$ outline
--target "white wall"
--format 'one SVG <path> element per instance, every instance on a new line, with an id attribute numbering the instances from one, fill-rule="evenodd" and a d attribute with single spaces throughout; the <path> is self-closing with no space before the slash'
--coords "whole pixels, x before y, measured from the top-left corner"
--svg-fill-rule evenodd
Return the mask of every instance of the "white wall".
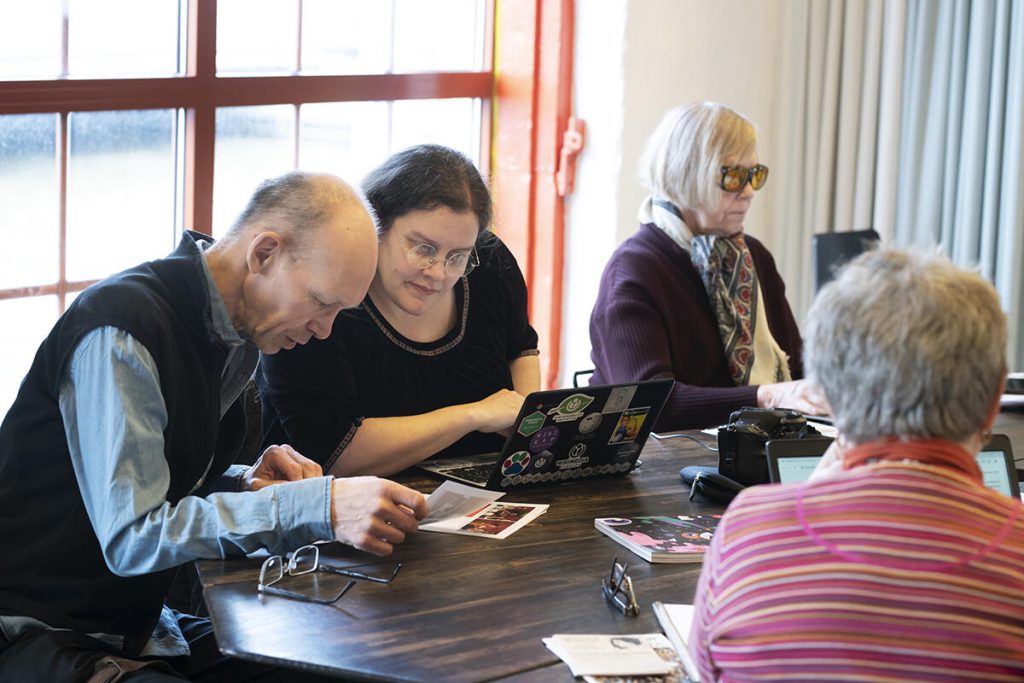
<path id="1" fill-rule="evenodd" d="M 574 66 L 575 115 L 587 121 L 587 143 L 577 162 L 577 184 L 567 203 L 565 289 L 560 385 L 569 384 L 574 370 L 590 367 L 589 318 L 603 266 L 617 245 L 637 229 L 636 210 L 646 193 L 637 181 L 636 163 L 647 137 L 666 110 L 678 104 L 699 100 L 716 100 L 738 109 L 754 121 L 759 131 L 759 157 L 772 167 L 773 131 L 785 124 L 776 121 L 777 93 L 785 92 L 781 57 L 785 40 L 786 0 L 734 0 L 728 3 L 709 0 L 577 0 Z M 767 217 L 779 214 L 781 195 L 770 190 L 785 180 L 773 167 L 769 183 L 756 197 L 744 227 L 775 252 L 781 226 L 773 233 Z M 786 278 L 784 258 L 779 265 Z"/>

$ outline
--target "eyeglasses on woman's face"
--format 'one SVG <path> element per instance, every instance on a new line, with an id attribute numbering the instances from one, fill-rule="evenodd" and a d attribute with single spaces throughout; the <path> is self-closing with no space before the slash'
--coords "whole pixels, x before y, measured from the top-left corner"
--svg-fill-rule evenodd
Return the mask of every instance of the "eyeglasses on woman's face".
<path id="1" fill-rule="evenodd" d="M 757 191 L 763 187 L 767 179 L 769 171 L 767 166 L 759 164 L 750 167 L 746 167 L 738 165 L 722 166 L 720 170 L 721 174 L 719 185 L 721 189 L 727 192 L 737 193 L 742 191 L 748 182 L 753 190 Z"/>
<path id="2" fill-rule="evenodd" d="M 456 278 L 468 275 L 480 262 L 475 250 L 467 252 L 459 252 L 451 254 L 443 260 L 445 276 Z M 422 243 L 413 245 L 406 253 L 407 260 L 410 266 L 419 270 L 426 270 L 435 264 L 439 258 L 437 248 L 428 244 Z"/>

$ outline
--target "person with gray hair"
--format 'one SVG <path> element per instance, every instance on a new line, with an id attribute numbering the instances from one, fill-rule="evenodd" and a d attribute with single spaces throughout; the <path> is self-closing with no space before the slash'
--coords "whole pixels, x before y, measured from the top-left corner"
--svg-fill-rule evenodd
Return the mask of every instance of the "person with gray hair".
<path id="1" fill-rule="evenodd" d="M 698 582 L 691 647 L 704 681 L 765 679 L 831 681 L 875 680 L 912 681 L 1024 680 L 1024 522 L 1020 501 L 985 486 L 975 457 L 991 436 L 1006 375 L 1007 322 L 994 288 L 977 274 L 960 269 L 938 254 L 882 249 L 860 255 L 818 294 L 808 315 L 805 351 L 809 378 L 824 390 L 841 435 L 808 483 L 748 487 L 735 498 L 717 527 Z"/>
<path id="2" fill-rule="evenodd" d="M 616 250 L 604 270 L 589 326 L 595 370 L 590 383 L 616 383 L 671 377 L 677 381 L 655 427 L 665 431 L 722 424 L 733 410 L 746 406 L 791 408 L 808 413 L 828 412 L 823 399 L 801 380 L 801 336 L 785 296 L 785 286 L 767 249 L 756 239 L 744 234 L 744 220 L 754 195 L 768 180 L 768 167 L 758 161 L 754 124 L 734 110 L 719 103 L 699 102 L 670 110 L 650 137 L 640 163 L 643 180 L 650 193 L 639 208 L 640 229 Z"/>
<path id="3" fill-rule="evenodd" d="M 318 540 L 336 540 L 377 555 L 388 555 L 428 512 L 424 496 L 410 488 L 372 477 L 346 479 L 323 476 L 322 468 L 287 445 L 270 445 L 253 466 L 233 465 L 244 435 L 243 409 L 237 400 L 261 353 L 272 354 L 328 335 L 337 313 L 362 301 L 373 277 L 378 254 L 374 224 L 363 201 L 346 182 L 329 175 L 295 172 L 262 183 L 240 218 L 221 240 L 187 231 L 171 255 L 136 266 L 92 286 L 75 299 L 42 344 L 0 429 L 0 681 L 110 681 L 129 671 L 133 680 L 288 681 L 316 678 L 228 658 L 218 651 L 210 621 L 172 610 L 165 602 L 177 571 L 197 559 L 242 555 L 263 549 L 282 555 Z"/>
<path id="4" fill-rule="evenodd" d="M 981 277 L 958 270 L 941 256 L 912 252 L 886 251 L 864 257 L 845 268 L 839 285 L 825 288 L 815 301 L 808 316 L 805 362 L 810 379 L 823 389 L 834 412 L 834 424 L 850 446 L 875 441 L 881 435 L 903 441 L 933 438 L 962 444 L 976 452 L 981 444 L 981 425 L 990 425 L 999 407 L 998 402 L 1006 372 L 1007 322 L 992 286 Z M 926 302 L 935 308 L 920 309 Z"/>

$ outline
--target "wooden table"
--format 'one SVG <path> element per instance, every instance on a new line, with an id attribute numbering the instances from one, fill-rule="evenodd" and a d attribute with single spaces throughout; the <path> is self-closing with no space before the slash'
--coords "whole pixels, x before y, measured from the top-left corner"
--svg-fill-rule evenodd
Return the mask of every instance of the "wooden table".
<path id="1" fill-rule="evenodd" d="M 258 594 L 256 584 L 261 558 L 199 562 L 205 597 L 222 651 L 241 658 L 331 674 L 351 680 L 561 682 L 573 680 L 568 668 L 544 646 L 540 639 L 558 633 L 640 633 L 660 631 L 650 606 L 652 601 L 692 602 L 700 564 L 648 564 L 593 528 L 595 516 L 669 515 L 717 511 L 715 504 L 688 500 L 688 490 L 681 484 L 677 471 L 685 465 L 718 463 L 715 455 L 688 439 L 650 440 L 643 450 L 641 468 L 627 476 L 516 490 L 502 500 L 551 504 L 548 512 L 504 541 L 427 532 L 416 533 L 400 546 L 385 562 L 336 543 L 321 548 L 333 564 L 404 563 L 401 572 L 391 586 L 360 582 L 335 605 L 325 606 Z M 600 586 L 615 555 L 628 563 L 642 614 L 628 619 L 605 601 Z M 1002 415 L 996 427 L 1024 450 L 1024 420 L 1018 415 Z M 440 482 L 411 474 L 397 479 L 428 494 Z M 338 586 L 337 577 L 324 577 L 326 591 Z M 713 444 L 713 437 L 690 433 Z"/>
<path id="2" fill-rule="evenodd" d="M 687 439 L 649 440 L 642 454 L 642 466 L 629 475 L 517 490 L 506 494 L 502 501 L 551 504 L 548 512 L 503 541 L 422 531 L 409 537 L 384 564 L 402 561 L 403 568 L 391 586 L 360 582 L 335 605 L 325 606 L 258 594 L 256 587 L 260 558 L 199 562 L 200 575 L 219 644 L 225 653 L 247 659 L 331 673 L 348 678 L 413 681 L 572 681 L 568 668 L 544 646 L 540 639 L 557 633 L 639 633 L 660 631 L 650 606 L 652 601 L 691 602 L 700 565 L 651 565 L 594 529 L 595 516 L 672 515 L 720 509 L 691 500 L 677 473 L 686 464 L 717 464 L 716 455 Z M 600 585 L 616 555 L 628 563 L 642 614 L 628 619 L 605 601 Z M 320 548 L 333 564 L 355 564 L 381 560 L 336 543 Z M 441 482 L 413 474 L 397 479 L 427 494 Z M 326 590 L 338 585 L 336 577 L 321 577 L 326 585 Z M 714 438 L 693 433 L 713 446 Z"/>

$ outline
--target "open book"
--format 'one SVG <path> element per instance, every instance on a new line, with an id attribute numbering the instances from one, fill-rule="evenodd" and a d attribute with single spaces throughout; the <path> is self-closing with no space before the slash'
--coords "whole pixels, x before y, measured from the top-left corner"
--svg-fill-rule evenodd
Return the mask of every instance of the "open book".
<path id="1" fill-rule="evenodd" d="M 547 511 L 548 504 L 506 503 L 495 502 L 505 493 L 485 490 L 447 480 L 428 497 L 429 515 L 419 526 L 420 530 L 504 539 Z"/>
<path id="2" fill-rule="evenodd" d="M 689 680 L 694 683 L 699 683 L 700 679 L 697 667 L 690 653 L 686 638 L 690 632 L 694 614 L 694 606 L 687 604 L 674 604 L 657 601 L 652 604 L 653 610 L 666 636 L 673 645 L 686 673 Z"/>

